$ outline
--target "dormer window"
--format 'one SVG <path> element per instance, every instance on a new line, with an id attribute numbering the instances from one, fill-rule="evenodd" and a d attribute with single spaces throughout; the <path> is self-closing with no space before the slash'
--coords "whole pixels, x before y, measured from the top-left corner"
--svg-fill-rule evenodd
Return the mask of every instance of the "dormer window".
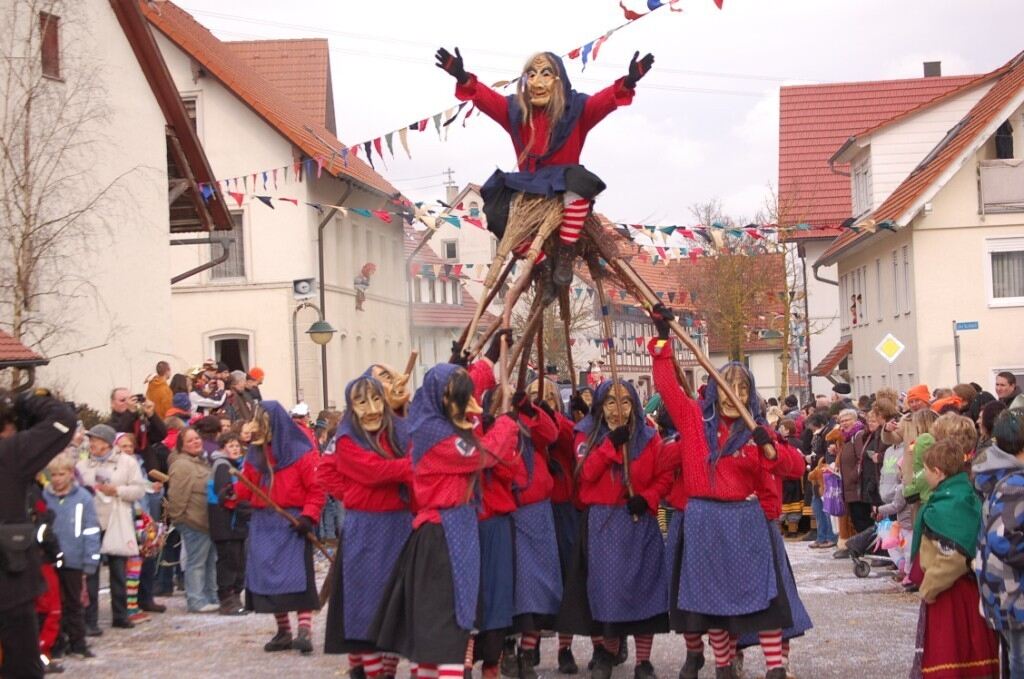
<path id="1" fill-rule="evenodd" d="M 472 218 L 479 218 L 480 214 L 480 210 L 479 205 L 476 201 L 471 201 L 469 204 L 469 216 Z"/>
<path id="2" fill-rule="evenodd" d="M 852 165 L 852 199 L 854 216 L 862 216 L 872 209 L 872 193 L 870 160 L 866 156 Z"/>

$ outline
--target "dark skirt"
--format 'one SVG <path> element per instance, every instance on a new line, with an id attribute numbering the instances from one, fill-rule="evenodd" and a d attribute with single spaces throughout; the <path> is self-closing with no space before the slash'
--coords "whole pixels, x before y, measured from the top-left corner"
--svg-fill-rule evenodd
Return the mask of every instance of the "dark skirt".
<path id="1" fill-rule="evenodd" d="M 563 579 L 563 583 L 572 566 L 574 550 L 574 545 L 579 534 L 580 512 L 571 501 L 563 503 L 553 503 L 552 508 L 555 526 L 555 533 Z"/>
<path id="2" fill-rule="evenodd" d="M 517 193 L 525 193 L 550 197 L 569 191 L 579 194 L 582 198 L 593 199 L 606 188 L 605 183 L 596 175 L 581 165 L 552 165 L 539 168 L 534 172 L 505 172 L 497 169 L 488 179 L 481 188 L 488 229 L 500 240 L 504 234 L 509 214 L 511 199 Z"/>
<path id="3" fill-rule="evenodd" d="M 795 579 L 785 548 L 785 544 L 779 529 L 772 532 L 775 548 L 776 566 L 783 574 L 786 595 L 790 606 L 793 624 L 789 627 L 783 629 L 783 639 L 788 640 L 802 636 L 814 626 L 800 598 Z M 750 633 L 739 639 L 738 648 L 759 645 L 760 642 L 756 634 Z"/>
<path id="4" fill-rule="evenodd" d="M 675 511 L 669 531 L 669 542 L 667 546 L 672 563 L 670 578 L 669 617 L 672 630 L 676 632 L 704 634 L 711 629 L 723 629 L 737 636 L 764 631 L 789 628 L 793 622 L 781 568 L 774 568 L 777 594 L 765 609 L 742 615 L 713 615 L 681 610 L 678 605 L 680 578 L 685 537 L 683 527 L 685 512 Z M 769 541 L 772 549 L 772 560 L 777 564 L 779 557 L 773 541 Z M 733 539 L 742 539 L 743 535 L 736 535 Z M 761 513 L 764 523 L 768 523 Z"/>
<path id="5" fill-rule="evenodd" d="M 372 652 L 375 648 L 367 628 L 375 616 L 398 557 L 411 529 L 412 516 L 408 511 L 392 512 L 368 512 L 348 510 L 338 535 L 337 565 L 331 569 L 334 579 L 325 628 L 325 654 Z"/>
<path id="6" fill-rule="evenodd" d="M 585 509 L 581 516 L 578 536 L 574 546 L 572 564 L 566 578 L 563 600 L 555 628 L 560 632 L 590 636 L 611 636 L 642 635 L 664 633 L 669 630 L 668 615 L 661 613 L 645 619 L 625 622 L 612 622 L 595 620 L 592 615 L 588 592 L 588 523 L 589 509 Z"/>
<path id="7" fill-rule="evenodd" d="M 490 518 L 479 523 L 481 572 L 479 608 L 477 626 L 480 632 L 487 632 L 495 630 L 506 630 L 512 627 L 514 603 L 514 560 L 512 519 L 509 514 Z"/>
<path id="8" fill-rule="evenodd" d="M 444 528 L 439 524 L 427 523 L 413 531 L 400 556 L 387 586 L 382 604 L 370 631 L 377 648 L 399 654 L 412 662 L 436 664 L 460 664 L 464 662 L 470 634 L 459 626 L 456 620 L 453 574 Z"/>
<path id="9" fill-rule="evenodd" d="M 256 594 L 246 589 L 246 608 L 257 613 L 282 613 L 294 611 L 309 611 L 318 610 L 320 606 L 316 584 L 313 560 L 313 546 L 306 540 L 304 558 L 307 586 L 305 591 L 281 594 Z"/>

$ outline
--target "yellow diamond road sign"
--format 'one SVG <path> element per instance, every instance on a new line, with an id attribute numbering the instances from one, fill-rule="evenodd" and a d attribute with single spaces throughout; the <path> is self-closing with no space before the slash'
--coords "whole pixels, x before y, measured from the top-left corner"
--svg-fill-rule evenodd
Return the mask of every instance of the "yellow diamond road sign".
<path id="1" fill-rule="evenodd" d="M 891 364 L 898 358 L 905 349 L 905 345 L 901 342 L 893 335 L 889 332 L 876 347 L 876 351 Z"/>

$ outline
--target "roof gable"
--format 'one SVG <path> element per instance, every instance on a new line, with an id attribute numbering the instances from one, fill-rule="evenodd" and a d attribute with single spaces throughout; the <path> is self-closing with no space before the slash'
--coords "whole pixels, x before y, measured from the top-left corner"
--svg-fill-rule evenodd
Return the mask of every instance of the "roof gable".
<path id="1" fill-rule="evenodd" d="M 780 93 L 779 178 L 779 202 L 783 225 L 810 224 L 812 231 L 795 232 L 794 239 L 810 235 L 819 229 L 836 229 L 853 212 L 849 177 L 832 172 L 828 160 L 851 136 L 932 104 L 976 82 L 980 76 L 956 76 L 911 79 L 781 87 Z"/>
<path id="2" fill-rule="evenodd" d="M 907 226 L 925 202 L 932 198 L 973 153 L 994 134 L 996 129 L 1012 111 L 1024 103 L 1024 51 L 994 72 L 998 78 L 994 85 L 881 205 L 860 223 L 873 228 L 846 232 L 823 253 L 817 262 L 827 265 L 837 261 L 840 254 L 856 243 L 865 241 L 875 233 L 874 225 L 884 222 L 893 222 L 896 228 Z"/>
<path id="3" fill-rule="evenodd" d="M 378 193 L 391 197 L 400 192 L 352 152 L 344 162 L 336 150 L 348 148 L 320 123 L 309 116 L 268 80 L 252 69 L 225 43 L 221 41 L 180 7 L 169 1 L 152 4 L 143 0 L 139 0 L 142 11 L 151 24 L 193 59 L 272 127 L 302 151 L 307 157 L 322 159 L 324 170 L 340 178 L 349 178 Z"/>
<path id="4" fill-rule="evenodd" d="M 308 116 L 324 125 L 330 131 L 336 135 L 328 41 L 324 39 L 285 39 L 273 40 L 230 41 L 223 43 L 250 68 L 258 73 L 274 85 Z"/>

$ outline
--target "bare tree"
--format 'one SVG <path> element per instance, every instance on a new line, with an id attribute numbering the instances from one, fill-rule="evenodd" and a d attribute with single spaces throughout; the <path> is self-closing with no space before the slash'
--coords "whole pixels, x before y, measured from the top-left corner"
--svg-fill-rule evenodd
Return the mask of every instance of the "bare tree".
<path id="1" fill-rule="evenodd" d="M 561 317 L 559 304 L 557 300 L 545 309 L 543 320 L 543 334 L 544 360 L 546 364 L 555 366 L 560 374 L 568 374 L 568 357 L 571 350 L 565 334 L 565 324 Z M 570 290 L 570 306 L 569 321 L 570 335 L 573 340 L 588 340 L 595 336 L 598 325 L 592 299 L 588 294 L 577 295 Z M 515 337 L 519 338 L 525 330 L 530 308 L 533 302 L 534 292 L 532 288 L 524 294 L 512 313 L 512 326 Z M 580 351 L 573 352 L 575 371 L 580 371 L 581 362 L 578 358 Z M 531 350 L 536 356 L 536 339 Z"/>
<path id="2" fill-rule="evenodd" d="M 88 4 L 64 0 L 8 0 L 0 18 L 0 196 L 0 325 L 19 341 L 45 354 L 48 348 L 74 335 L 73 299 L 99 301 L 84 264 L 96 245 L 96 236 L 107 233 L 108 212 L 123 174 L 108 182 L 96 184 L 93 165 L 99 145 L 107 142 L 102 131 L 107 123 L 107 99 L 96 63 L 89 58 L 90 49 L 81 49 L 88 31 L 83 19 Z M 87 349 L 60 343 L 75 352 Z"/>

